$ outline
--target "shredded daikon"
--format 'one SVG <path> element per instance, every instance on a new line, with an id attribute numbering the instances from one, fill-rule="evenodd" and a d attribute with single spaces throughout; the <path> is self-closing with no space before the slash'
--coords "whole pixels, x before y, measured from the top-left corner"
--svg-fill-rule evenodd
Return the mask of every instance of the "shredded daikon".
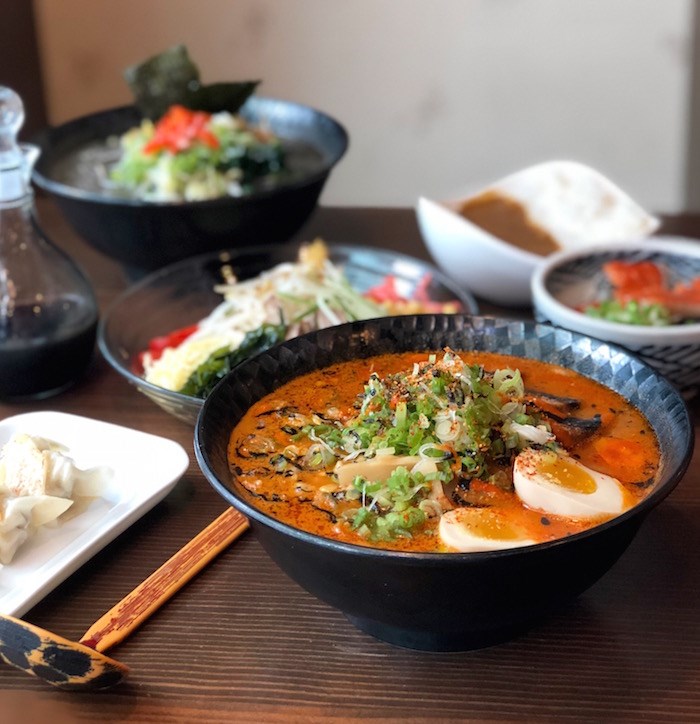
<path id="1" fill-rule="evenodd" d="M 205 318 L 198 323 L 197 330 L 175 348 L 167 348 L 157 360 L 147 351 L 143 358 L 144 376 L 147 381 L 170 390 L 180 390 L 195 370 L 214 353 L 222 349 L 232 352 L 239 348 L 246 334 L 258 329 L 264 324 L 286 323 L 287 339 L 302 333 L 352 320 L 381 316 L 387 312 L 381 305 L 364 297 L 352 287 L 342 271 L 329 260 L 327 250 L 322 241 L 318 240 L 301 249 L 298 262 L 283 262 L 251 279 L 219 285 L 214 290 L 223 295 L 223 301 Z"/>

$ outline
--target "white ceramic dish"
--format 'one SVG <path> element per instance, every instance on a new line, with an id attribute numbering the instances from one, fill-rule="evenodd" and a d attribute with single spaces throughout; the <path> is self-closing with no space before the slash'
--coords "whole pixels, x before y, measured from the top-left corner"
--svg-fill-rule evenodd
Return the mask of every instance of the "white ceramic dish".
<path id="1" fill-rule="evenodd" d="M 601 246 L 592 246 L 557 253 L 548 258 L 535 272 L 532 279 L 532 293 L 536 320 L 548 323 L 623 346 L 661 373 L 689 399 L 700 390 L 700 322 L 673 325 L 664 327 L 631 325 L 591 317 L 576 310 L 609 294 L 602 270 L 603 263 L 614 260 L 639 261 L 650 260 L 662 266 L 668 271 L 671 282 L 687 283 L 700 275 L 700 240 L 666 236 L 657 237 Z"/>
<path id="2" fill-rule="evenodd" d="M 535 269 L 543 261 L 543 257 L 522 250 L 487 233 L 458 214 L 455 206 L 421 197 L 418 202 L 417 213 L 419 227 L 428 249 L 435 262 L 446 274 L 482 299 L 509 307 L 520 307 L 530 304 L 530 278 Z"/>
<path id="3" fill-rule="evenodd" d="M 78 467 L 85 468 L 102 465 L 112 468 L 113 474 L 102 497 L 96 499 L 80 510 L 71 510 L 53 527 L 42 528 L 19 549 L 11 563 L 0 568 L 0 613 L 21 616 L 61 582 L 157 503 L 173 488 L 188 466 L 189 458 L 182 446 L 168 439 L 88 418 L 51 411 L 19 414 L 0 421 L 0 446 L 4 445 L 14 433 L 20 432 L 52 439 L 65 445 Z"/>
<path id="4" fill-rule="evenodd" d="M 531 303 L 530 278 L 547 257 L 522 249 L 495 236 L 465 218 L 459 211 L 470 199 L 492 192 L 519 204 L 530 221 L 550 235 L 561 249 L 570 249 L 593 243 L 606 243 L 628 238 L 639 238 L 653 233 L 659 226 L 659 220 L 648 214 L 624 192 L 594 169 L 572 161 L 552 161 L 527 168 L 510 175 L 491 185 L 475 192 L 458 194 L 451 200 L 435 201 L 421 196 L 417 205 L 418 224 L 427 247 L 439 267 L 450 277 L 484 300 L 511 307 L 525 306 Z"/>

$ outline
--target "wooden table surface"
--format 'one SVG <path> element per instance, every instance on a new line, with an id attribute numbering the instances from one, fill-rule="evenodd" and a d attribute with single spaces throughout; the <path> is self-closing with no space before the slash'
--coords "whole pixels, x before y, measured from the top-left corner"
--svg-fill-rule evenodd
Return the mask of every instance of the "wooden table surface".
<path id="1" fill-rule="evenodd" d="M 0 665 L 0 722 L 66 721 L 201 722 L 238 721 L 470 721 L 700 721 L 700 444 L 696 444 L 695 456 L 682 483 L 647 519 L 628 551 L 600 581 L 547 622 L 510 643 L 469 653 L 443 654 L 409 651 L 377 641 L 355 629 L 342 614 L 303 591 L 271 562 L 250 532 L 241 538 L 111 655 L 132 667 L 131 678 L 112 690 L 90 694 L 64 694 L 8 666 Z M 0 418 L 44 408 L 88 416 L 163 436 L 181 443 L 191 456 L 189 469 L 170 495 L 27 613 L 26 620 L 77 640 L 89 625 L 226 508 L 198 470 L 192 450 L 192 428 L 164 413 L 99 358 L 85 379 L 64 394 L 41 402 L 0 405 Z M 300 236 L 383 246 L 427 258 L 411 209 L 320 208 Z M 96 288 L 102 309 L 126 284 L 119 266 L 86 245 L 71 231 L 50 201 L 39 199 L 42 223 L 56 242 L 82 263 Z M 700 237 L 700 217 L 677 217 L 665 220 L 665 231 Z"/>

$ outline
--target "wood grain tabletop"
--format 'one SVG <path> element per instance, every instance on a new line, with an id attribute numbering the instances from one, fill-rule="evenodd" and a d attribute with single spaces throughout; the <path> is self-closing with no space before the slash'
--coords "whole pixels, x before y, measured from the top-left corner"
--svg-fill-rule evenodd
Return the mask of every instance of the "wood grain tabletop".
<path id="1" fill-rule="evenodd" d="M 700 441 L 696 424 L 696 450 L 690 469 L 675 491 L 651 512 L 626 553 L 598 583 L 537 628 L 506 644 L 471 652 L 443 654 L 406 650 L 375 640 L 353 627 L 341 613 L 309 595 L 277 568 L 248 531 L 110 655 L 131 667 L 131 675 L 123 684 L 102 693 L 78 694 L 59 692 L 11 667 L 0 664 L 0 722 L 46 721 L 170 722 L 275 722 L 418 721 L 553 722 L 657 721 L 700 722 Z M 50 409 L 87 416 L 170 438 L 184 446 L 190 456 L 190 466 L 171 494 L 91 559 L 23 617 L 27 620 L 76 641 L 97 619 L 227 507 L 196 467 L 192 446 L 193 428 L 160 410 L 98 357 L 84 379 L 60 396 L 37 402 L 0 405 L 0 419 L 23 412 Z M 412 209 L 319 208 L 299 237 L 382 246 L 427 259 Z M 55 242 L 81 263 L 93 282 L 102 310 L 128 283 L 119 265 L 94 250 L 73 233 L 49 199 L 38 199 L 41 222 Z M 700 238 L 700 217 L 681 216 L 665 219 L 664 231 Z M 502 311 L 482 303 L 484 312 Z"/>

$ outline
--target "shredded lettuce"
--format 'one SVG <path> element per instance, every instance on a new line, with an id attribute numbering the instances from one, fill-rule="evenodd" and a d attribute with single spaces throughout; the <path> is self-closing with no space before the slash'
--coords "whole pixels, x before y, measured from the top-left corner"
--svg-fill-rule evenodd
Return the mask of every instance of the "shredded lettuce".
<path id="1" fill-rule="evenodd" d="M 154 201 L 200 200 L 242 195 L 251 191 L 258 179 L 279 177 L 285 170 L 285 160 L 281 140 L 271 134 L 258 132 L 250 127 L 239 117 L 226 112 L 211 115 L 207 128 L 219 143 L 216 147 L 198 142 L 176 153 L 166 150 L 148 154 L 145 148 L 154 135 L 156 127 L 152 121 L 145 120 L 120 138 L 121 152 L 120 161 L 110 170 L 110 181 L 140 199 Z"/>

